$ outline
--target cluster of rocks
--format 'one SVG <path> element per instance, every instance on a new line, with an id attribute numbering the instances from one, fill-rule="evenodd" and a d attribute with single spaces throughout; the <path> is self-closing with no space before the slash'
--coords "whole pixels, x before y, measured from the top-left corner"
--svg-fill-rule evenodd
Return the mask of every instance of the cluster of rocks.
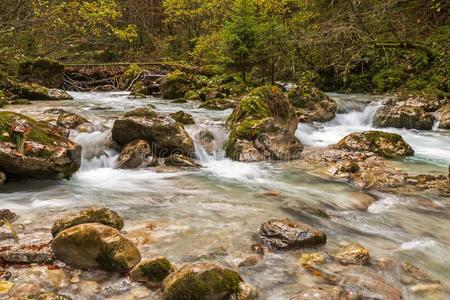
<path id="1" fill-rule="evenodd" d="M 446 129 L 450 129 L 450 100 L 446 98 L 441 98 L 437 95 L 431 95 L 424 93 L 417 93 L 413 95 L 407 94 L 401 94 L 396 97 L 385 100 L 382 107 L 375 113 L 373 122 L 374 126 L 382 128 L 385 127 L 404 128 L 408 129 L 429 130 L 433 129 L 434 124 L 438 121 L 439 128 Z"/>
<path id="2" fill-rule="evenodd" d="M 47 100 L 72 100 L 72 97 L 65 91 L 58 89 L 62 84 L 64 72 L 64 66 L 56 62 L 46 59 L 36 59 L 32 61 L 25 61 L 20 63 L 18 72 L 19 76 L 19 80 L 11 77 L 4 73 L 0 73 L 0 108 L 5 105 L 12 104 L 18 105 L 31 103 L 28 101 Z"/>
<path id="3" fill-rule="evenodd" d="M 142 260 L 140 251 L 133 242 L 126 238 L 120 231 L 124 226 L 124 220 L 115 212 L 106 208 L 89 208 L 79 212 L 68 214 L 56 220 L 51 230 L 54 239 L 49 243 L 41 245 L 13 246 L 0 248 L 0 257 L 5 264 L 54 264 L 62 261 L 69 269 L 93 270 L 98 269 L 128 275 L 131 280 L 145 284 L 149 288 L 158 289 L 161 293 L 163 299 L 190 299 L 194 300 L 211 299 L 224 299 L 247 300 L 256 299 L 258 294 L 256 290 L 242 279 L 238 272 L 213 262 L 188 263 L 178 267 L 173 264 L 165 257 L 158 257 Z M 52 297 L 42 299 L 70 299 L 69 297 L 45 292 L 35 294 L 33 299 L 47 295 Z M 6 280 L 0 282 L 10 288 L 15 284 Z"/>
<path id="4" fill-rule="evenodd" d="M 129 169 L 144 167 L 150 167 L 158 165 L 159 159 L 165 159 L 166 165 L 193 167 L 198 165 L 192 158 L 195 154 L 195 149 L 193 140 L 186 131 L 183 124 L 190 123 L 193 121 L 193 117 L 183 112 L 171 114 L 160 113 L 155 111 L 150 107 L 143 107 L 128 112 L 120 119 L 115 121 L 112 130 L 112 139 L 122 149 L 118 161 L 118 168 Z"/>
<path id="5" fill-rule="evenodd" d="M 302 250 L 298 263 L 314 276 L 321 278 L 325 283 L 305 289 L 291 296 L 289 300 L 332 299 L 402 299 L 402 294 L 399 288 L 391 280 L 384 278 L 380 273 L 387 271 L 394 273 L 403 284 L 407 285 L 411 292 L 421 295 L 436 296 L 442 295 L 442 287 L 440 282 L 430 277 L 426 272 L 407 262 L 400 263 L 396 261 L 384 258 L 378 259 L 371 257 L 369 250 L 357 243 L 346 243 L 334 253 L 326 253 L 321 246 L 327 242 L 327 234 L 307 224 L 286 219 L 282 220 L 273 219 L 262 224 L 258 233 L 258 237 L 262 245 L 255 244 L 253 248 L 259 254 L 259 259 L 247 259 L 240 263 L 240 267 L 251 267 L 257 264 L 266 254 L 272 251 Z"/>
<path id="6" fill-rule="evenodd" d="M 255 89 L 242 98 L 238 105 L 228 119 L 226 123 L 230 133 L 229 138 L 225 146 L 227 156 L 235 160 L 250 162 L 266 160 L 291 160 L 299 158 L 304 147 L 295 135 L 298 124 L 298 119 L 294 108 L 290 103 L 287 97 L 278 87 L 272 86 L 264 86 Z"/>

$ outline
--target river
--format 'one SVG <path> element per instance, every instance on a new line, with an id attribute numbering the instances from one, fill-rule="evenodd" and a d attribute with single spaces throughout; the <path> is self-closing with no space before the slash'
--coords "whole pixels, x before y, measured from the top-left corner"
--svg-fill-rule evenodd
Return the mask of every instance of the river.
<path id="1" fill-rule="evenodd" d="M 95 131 L 90 133 L 72 133 L 72 139 L 84 146 L 82 168 L 70 181 L 33 181 L 10 183 L 0 189 L 0 208 L 8 208 L 20 215 L 19 223 L 24 225 L 18 235 L 22 241 L 31 242 L 50 238 L 50 228 L 56 218 L 62 214 L 93 205 L 110 207 L 125 218 L 125 231 L 141 234 L 150 223 L 152 231 L 145 235 L 141 248 L 144 257 L 165 256 L 177 264 L 210 259 L 234 268 L 242 259 L 252 254 L 251 246 L 260 225 L 271 218 L 286 218 L 305 220 L 328 233 L 328 241 L 323 250 L 334 254 L 344 243 L 357 241 L 369 249 L 373 258 L 391 258 L 401 261 L 410 261 L 442 282 L 445 293 L 450 297 L 450 234 L 450 208 L 448 199 L 427 199 L 433 204 L 417 207 L 417 199 L 424 199 L 426 194 L 404 199 L 392 194 L 366 194 L 344 183 L 326 180 L 314 175 L 295 162 L 279 163 L 244 163 L 232 161 L 226 158 L 221 147 L 226 139 L 225 121 L 231 111 L 211 111 L 197 108 L 194 103 L 178 104 L 157 98 L 130 99 L 127 92 L 111 93 L 71 93 L 76 100 L 56 102 L 38 102 L 31 106 L 16 106 L 11 109 L 42 119 L 49 118 L 42 112 L 49 108 L 60 107 L 80 113 L 95 125 Z M 187 130 L 193 137 L 200 128 L 207 128 L 213 132 L 218 142 L 215 154 L 211 157 L 196 143 L 196 152 L 203 169 L 191 171 L 166 172 L 162 170 L 120 170 L 114 168 L 118 153 L 105 146 L 112 123 L 127 110 L 149 104 L 154 105 L 159 112 L 187 111 L 195 117 L 196 125 L 188 126 Z M 288 299 L 290 294 L 312 285 L 318 280 L 300 266 L 298 258 L 302 250 L 270 254 L 255 267 L 241 268 L 240 272 L 244 279 L 259 289 L 264 300 Z M 329 94 L 338 102 L 339 112 L 335 120 L 324 124 L 300 125 L 296 134 L 306 146 L 323 147 L 337 142 L 348 133 L 370 129 L 373 115 L 383 97 L 374 96 Z M 442 130 L 425 131 L 388 129 L 386 131 L 400 133 L 416 151 L 416 156 L 405 160 L 392 162 L 412 173 L 447 174 L 450 161 L 450 132 Z M 94 299 L 121 298 L 131 294 L 140 299 L 140 286 L 122 277 L 83 272 L 80 277 L 93 279 L 101 284 Z M 330 220 L 322 220 L 300 216 L 286 208 L 288 203 L 297 199 L 312 203 L 319 203 L 330 209 Z M 43 279 L 19 269 L 13 276 L 15 282 L 40 283 Z M 77 290 L 77 283 L 67 282 L 59 291 L 76 299 L 86 299 Z M 401 289 L 405 299 L 423 299 L 408 290 L 393 274 L 386 273 Z M 158 299 L 158 294 L 154 292 L 141 297 L 148 299 Z M 361 203 L 369 203 L 367 209 L 361 209 Z M 2 241 L 3 245 L 12 241 Z"/>

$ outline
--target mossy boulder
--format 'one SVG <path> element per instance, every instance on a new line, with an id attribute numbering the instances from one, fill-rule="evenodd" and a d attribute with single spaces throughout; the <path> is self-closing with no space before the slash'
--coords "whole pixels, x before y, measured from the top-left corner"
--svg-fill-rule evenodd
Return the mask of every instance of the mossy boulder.
<path id="1" fill-rule="evenodd" d="M 35 120 L 18 113 L 4 111 L 0 113 L 0 169 L 9 176 L 21 178 L 31 177 L 39 179 L 53 179 L 70 178 L 79 168 L 81 164 L 81 146 L 74 143 L 65 137 L 61 135 L 61 131 L 48 123 Z"/>
<path id="2" fill-rule="evenodd" d="M 450 103 L 448 103 L 440 108 L 436 113 L 438 118 L 439 124 L 439 128 L 446 129 L 450 129 Z"/>
<path id="3" fill-rule="evenodd" d="M 64 74 L 64 65 L 56 61 L 44 58 L 36 58 L 38 59 L 24 61 L 19 64 L 18 73 L 20 78 L 24 81 L 36 83 L 44 86 L 50 88 L 57 88 L 61 86 L 63 82 Z"/>
<path id="4" fill-rule="evenodd" d="M 135 140 L 125 145 L 122 150 L 117 161 L 117 167 L 121 169 L 135 169 L 140 167 L 144 165 L 148 158 L 151 158 L 152 153 L 151 148 L 148 142 L 144 140 Z"/>
<path id="5" fill-rule="evenodd" d="M 253 90 L 243 98 L 230 116 L 227 121 L 227 127 L 230 132 L 229 138 L 225 146 L 226 153 L 231 159 L 242 161 L 281 160 L 285 160 L 298 159 L 304 147 L 295 136 L 295 132 L 298 125 L 298 120 L 294 109 L 283 92 L 278 87 L 272 86 L 264 86 Z"/>
<path id="6" fill-rule="evenodd" d="M 195 120 L 194 120 L 193 116 L 183 111 L 179 111 L 170 114 L 171 117 L 180 123 L 186 125 L 190 125 L 195 124 Z"/>
<path id="7" fill-rule="evenodd" d="M 184 99 L 192 101 L 199 101 L 201 100 L 200 93 L 197 91 L 196 91 L 190 90 L 192 91 L 187 91 L 184 95 Z"/>
<path id="8" fill-rule="evenodd" d="M 375 127 L 384 128 L 388 127 L 399 128 L 413 129 L 424 130 L 432 130 L 435 119 L 433 115 L 424 111 L 421 107 L 403 105 L 401 106 L 393 106 L 387 105 L 380 108 L 375 114 L 373 120 L 373 124 Z"/>
<path id="9" fill-rule="evenodd" d="M 288 219 L 280 220 L 274 219 L 266 222 L 261 225 L 258 235 L 264 245 L 274 250 L 286 250 L 318 246 L 326 243 L 327 239 L 327 235 L 323 232 L 312 227 L 304 223 L 292 221 Z"/>
<path id="10" fill-rule="evenodd" d="M 165 77 L 161 80 L 160 85 L 161 96 L 165 99 L 174 99 L 183 98 L 186 92 L 193 90 L 196 86 L 195 80 L 192 75 L 176 70 Z"/>
<path id="11" fill-rule="evenodd" d="M 158 113 L 149 108 L 140 108 L 126 113 L 124 117 L 116 121 L 113 126 L 112 133 L 112 137 L 121 147 L 135 140 L 146 140 L 150 145 L 154 155 L 158 157 L 167 157 L 174 153 L 190 156 L 195 152 L 193 141 L 182 125 L 174 119 L 169 114 Z"/>
<path id="12" fill-rule="evenodd" d="M 121 90 L 125 90 L 130 87 L 131 83 L 132 85 L 133 80 L 138 79 L 138 77 L 142 74 L 144 70 L 138 65 L 137 64 L 133 64 L 129 66 L 129 68 L 120 76 L 119 81 L 119 87 Z"/>
<path id="13" fill-rule="evenodd" d="M 353 133 L 343 138 L 336 146 L 337 149 L 350 150 L 348 151 L 372 152 L 388 158 L 400 158 L 414 155 L 414 151 L 410 145 L 406 143 L 400 135 L 393 133 L 389 133 L 381 131 L 365 131 L 367 132 Z"/>
<path id="14" fill-rule="evenodd" d="M 160 287 L 164 279 L 171 273 L 175 270 L 175 268 L 166 257 L 158 257 L 153 259 L 143 261 L 134 267 L 130 273 L 130 277 L 135 281 L 145 283 L 154 288 Z"/>
<path id="15" fill-rule="evenodd" d="M 109 271 L 129 271 L 140 262 L 141 258 L 139 251 L 133 243 L 121 235 L 117 229 L 97 223 L 83 224 L 71 227 L 59 233 L 51 243 L 52 250 L 56 258 L 75 268 L 84 269 L 88 269 L 97 268 Z"/>
<path id="16" fill-rule="evenodd" d="M 66 129 L 75 129 L 82 124 L 88 122 L 87 119 L 86 119 L 79 115 L 75 113 L 63 113 L 58 116 L 57 121 L 57 125 Z"/>
<path id="17" fill-rule="evenodd" d="M 98 223 L 115 228 L 119 230 L 123 228 L 124 224 L 123 219 L 115 212 L 107 208 L 97 207 L 88 208 L 78 212 L 65 215 L 60 218 L 56 220 L 51 230 L 53 237 L 54 237 L 62 231 L 67 229 L 81 224 L 92 223 Z"/>
<path id="18" fill-rule="evenodd" d="M 170 274 L 163 282 L 163 298 L 166 300 L 179 300 L 181 299 L 188 300 L 230 299 L 230 297 L 239 295 L 240 289 L 240 284 L 242 280 L 239 274 L 233 270 L 227 269 L 219 265 L 210 263 L 198 263 L 194 264 L 187 264 L 183 266 L 178 270 Z"/>
<path id="19" fill-rule="evenodd" d="M 337 103 L 323 92 L 310 83 L 302 81 L 299 85 L 289 90 L 288 95 L 289 100 L 296 109 L 299 121 L 303 123 L 322 122 L 326 122 L 334 119 L 337 111 Z"/>
<path id="20" fill-rule="evenodd" d="M 38 84 L 34 83 L 23 83 L 14 81 L 10 81 L 7 90 L 11 93 L 18 96 L 18 97 L 33 101 L 42 100 L 72 100 L 73 98 L 66 92 L 61 90 L 55 89 L 50 89 Z"/>

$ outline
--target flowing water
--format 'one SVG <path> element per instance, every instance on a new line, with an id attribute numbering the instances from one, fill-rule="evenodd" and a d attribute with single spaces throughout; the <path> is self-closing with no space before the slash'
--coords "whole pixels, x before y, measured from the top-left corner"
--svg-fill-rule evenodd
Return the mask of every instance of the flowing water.
<path id="1" fill-rule="evenodd" d="M 429 198 L 426 194 L 404 199 L 388 194 L 369 195 L 342 183 L 325 180 L 310 173 L 297 162 L 281 163 L 240 163 L 227 159 L 221 147 L 228 137 L 223 123 L 231 111 L 212 111 L 200 109 L 193 103 L 175 104 L 165 100 L 152 98 L 130 99 L 127 93 L 73 93 L 74 101 L 46 102 L 12 108 L 38 118 L 49 118 L 41 112 L 56 106 L 78 112 L 93 122 L 95 129 L 92 133 L 72 133 L 72 138 L 83 146 L 83 158 L 81 170 L 69 181 L 33 181 L 10 183 L 0 189 L 0 208 L 9 208 L 20 215 L 19 237 L 24 243 L 50 238 L 50 228 L 56 218 L 62 214 L 93 205 L 110 207 L 124 217 L 126 231 L 140 242 L 144 258 L 164 255 L 176 264 L 206 260 L 216 261 L 233 268 L 243 259 L 252 254 L 251 246 L 255 241 L 254 236 L 261 224 L 271 218 L 289 218 L 306 222 L 323 230 L 328 234 L 328 242 L 323 249 L 328 253 L 335 253 L 339 247 L 354 240 L 368 248 L 373 258 L 392 258 L 399 261 L 409 261 L 424 269 L 442 282 L 445 293 L 450 296 L 450 234 L 450 200 Z M 195 116 L 196 124 L 186 128 L 193 138 L 201 129 L 208 128 L 216 138 L 215 152 L 211 156 L 196 142 L 196 150 L 199 161 L 203 166 L 200 170 L 171 172 L 157 169 L 121 170 L 114 168 L 118 153 L 106 146 L 111 125 L 124 111 L 149 104 L 155 105 L 158 111 L 169 112 L 183 110 Z M 290 294 L 320 282 L 318 278 L 312 276 L 297 262 L 302 250 L 267 255 L 257 266 L 239 269 L 242 277 L 261 291 L 261 299 L 288 299 Z M 381 97 L 362 95 L 332 95 L 339 104 L 339 113 L 335 120 L 324 124 L 300 125 L 296 134 L 306 146 L 326 146 L 337 142 L 348 133 L 371 129 L 372 116 L 380 104 Z M 393 162 L 400 167 L 417 173 L 446 174 L 450 158 L 450 135 L 448 131 L 425 132 L 410 130 L 386 129 L 402 134 L 417 152 L 412 159 Z M 80 275 L 84 280 L 93 279 L 102 284 L 94 291 L 97 295 L 91 299 L 124 298 L 134 294 L 134 299 L 159 299 L 157 292 L 145 293 L 139 285 L 121 277 L 92 272 L 84 272 Z M 326 220 L 316 218 L 288 209 L 290 204 L 300 199 L 313 205 L 318 203 L 327 208 L 331 218 Z M 67 282 L 59 291 L 76 299 L 89 299 L 81 293 L 78 284 Z M 40 283 L 44 279 L 19 272 L 13 275 L 16 282 Z M 393 274 L 386 274 L 401 288 L 405 299 L 422 299 L 405 288 Z"/>

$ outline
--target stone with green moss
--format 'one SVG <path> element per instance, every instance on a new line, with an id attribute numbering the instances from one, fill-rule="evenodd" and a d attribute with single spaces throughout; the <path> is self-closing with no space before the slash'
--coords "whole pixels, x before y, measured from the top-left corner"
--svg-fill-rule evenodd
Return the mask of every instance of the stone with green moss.
<path id="1" fill-rule="evenodd" d="M 336 146 L 336 148 L 346 150 L 362 152 L 372 152 L 388 158 L 400 158 L 414 155 L 414 151 L 411 146 L 404 141 L 401 135 L 380 131 L 368 131 L 359 133 L 353 133 L 343 138 Z"/>
<path id="2" fill-rule="evenodd" d="M 193 116 L 183 111 L 179 111 L 170 114 L 172 118 L 179 122 L 180 123 L 186 125 L 190 125 L 195 124 L 195 120 L 194 120 Z"/>
<path id="3" fill-rule="evenodd" d="M 285 95 L 278 87 L 272 86 L 264 86 L 253 90 L 245 96 L 244 96 L 227 121 L 227 126 L 230 132 L 229 138 L 225 146 L 226 154 L 233 159 L 241 161 L 280 160 L 285 160 L 298 159 L 303 149 L 303 147 L 300 142 L 295 136 L 295 132 L 298 125 L 298 120 L 294 109 Z"/>
<path id="4" fill-rule="evenodd" d="M 70 113 L 67 112 L 60 114 L 57 119 L 57 125 L 64 128 L 69 129 L 75 129 L 82 124 L 89 122 L 85 118 L 75 113 Z"/>
<path id="5" fill-rule="evenodd" d="M 194 91 L 190 90 L 192 91 L 187 91 L 184 95 L 184 99 L 192 101 L 199 101 L 201 100 L 200 95 L 198 91 Z"/>
<path id="6" fill-rule="evenodd" d="M 178 270 L 170 274 L 163 282 L 163 298 L 166 300 L 198 300 L 221 299 L 226 299 L 238 296 L 240 292 L 240 285 L 242 280 L 239 274 L 233 270 L 227 269 L 219 265 L 210 263 L 198 263 L 194 264 L 187 264 L 183 266 Z"/>
<path id="7" fill-rule="evenodd" d="M 322 122 L 326 122 L 335 118 L 337 109 L 337 105 L 334 100 L 333 100 L 323 92 L 317 88 L 311 83 L 304 81 L 302 81 L 295 87 L 289 90 L 288 95 L 289 100 L 296 109 L 299 121 L 303 123 Z"/>
<path id="8" fill-rule="evenodd" d="M 186 92 L 193 90 L 196 86 L 195 80 L 193 76 L 178 70 L 176 70 L 165 77 L 161 80 L 160 85 L 160 89 L 162 97 L 166 99 L 172 99 L 183 98 Z"/>
<path id="9" fill-rule="evenodd" d="M 66 92 L 61 90 L 55 89 L 49 89 L 45 87 L 35 83 L 23 83 L 12 80 L 9 84 L 7 89 L 11 93 L 25 99 L 30 100 L 72 100 L 73 98 Z"/>
<path id="10" fill-rule="evenodd" d="M 71 227 L 82 224 L 89 223 L 98 223 L 115 228 L 119 230 L 123 228 L 124 224 L 123 220 L 116 212 L 111 210 L 107 208 L 97 207 L 93 207 L 74 213 L 67 214 L 56 220 L 51 230 L 52 234 L 54 237 L 60 232 Z"/>
<path id="11" fill-rule="evenodd" d="M 176 269 L 174 267 L 167 258 L 163 257 L 158 257 L 153 259 L 148 260 L 144 260 L 134 267 L 130 273 L 130 276 L 134 281 L 146 283 L 152 287 L 160 287 L 164 279 L 171 273 Z"/>
<path id="12" fill-rule="evenodd" d="M 140 75 L 142 75 L 143 71 L 144 71 L 140 66 L 136 64 L 133 64 L 129 66 L 129 67 L 121 76 L 119 79 L 119 87 L 121 90 L 125 90 L 130 87 L 134 80 L 137 80 Z"/>
<path id="13" fill-rule="evenodd" d="M 44 58 L 38 58 L 33 60 L 27 60 L 19 63 L 18 73 L 21 79 L 25 81 L 37 83 L 46 87 L 51 88 L 57 88 L 61 86 L 63 82 L 64 74 L 64 65 L 56 61 L 50 59 Z"/>
<path id="14" fill-rule="evenodd" d="M 229 99 L 217 98 L 215 99 L 208 100 L 200 105 L 200 109 L 201 108 L 212 110 L 222 110 L 233 109 L 237 106 L 237 102 Z"/>
<path id="15" fill-rule="evenodd" d="M 135 140 L 142 140 L 147 141 L 150 145 L 154 155 L 158 157 L 167 157 L 174 153 L 178 153 L 190 157 L 195 151 L 194 143 L 192 139 L 186 131 L 183 125 L 178 122 L 168 114 L 158 113 L 148 108 L 141 108 L 132 111 L 125 114 L 124 118 L 115 121 L 112 131 L 112 137 L 114 141 L 123 146 Z"/>
<path id="16" fill-rule="evenodd" d="M 140 252 L 132 242 L 121 235 L 117 229 L 97 223 L 90 223 L 88 224 L 81 224 L 67 229 L 59 233 L 54 239 L 51 244 L 51 248 L 56 258 L 73 267 L 81 269 L 93 269 L 97 268 L 109 271 L 129 271 L 140 262 L 141 258 Z"/>
<path id="17" fill-rule="evenodd" d="M 45 122 L 37 121 L 21 114 L 4 111 L 0 113 L 0 169 L 8 175 L 19 178 L 25 178 L 30 177 L 40 179 L 54 179 L 69 178 L 79 169 L 81 162 L 81 147 L 63 136 L 60 131 L 53 126 Z"/>

